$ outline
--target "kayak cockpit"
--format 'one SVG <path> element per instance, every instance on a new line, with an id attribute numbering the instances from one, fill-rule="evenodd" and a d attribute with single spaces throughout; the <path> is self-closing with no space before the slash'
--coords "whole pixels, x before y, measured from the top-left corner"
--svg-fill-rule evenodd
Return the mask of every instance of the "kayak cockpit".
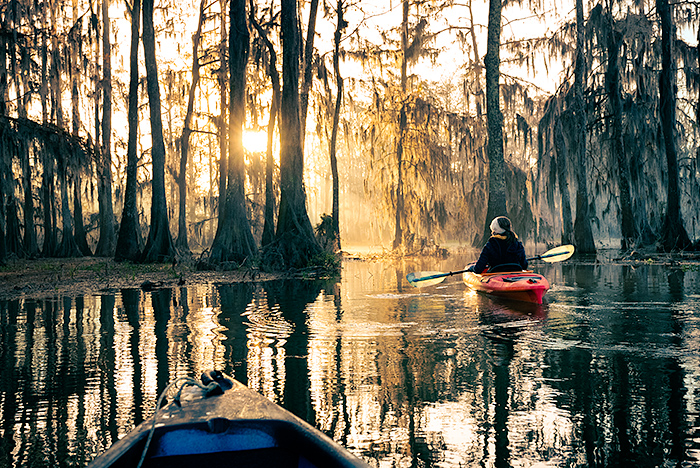
<path id="1" fill-rule="evenodd" d="M 263 468 L 283 468 L 368 467 L 366 463 L 316 428 L 244 385 L 222 374 L 204 373 L 202 383 L 187 379 L 190 388 L 181 387 L 170 403 L 156 412 L 155 416 L 136 427 L 91 463 L 90 468 L 136 467 L 149 468 L 173 468 L 188 467 L 205 468 L 211 466 L 253 466 Z"/>
<path id="2" fill-rule="evenodd" d="M 157 428 L 150 443 L 149 454 L 141 466 L 145 468 L 167 468 L 221 466 L 252 466 L 264 468 L 344 466 L 325 454 L 330 447 L 320 446 L 309 436 L 288 421 L 277 420 L 259 421 L 231 421 L 224 418 L 216 418 L 208 422 L 169 428 Z M 137 466 L 146 442 L 146 433 L 143 438 L 110 463 L 110 467 L 133 467 Z M 314 454 L 315 460 L 311 460 L 304 454 Z"/>

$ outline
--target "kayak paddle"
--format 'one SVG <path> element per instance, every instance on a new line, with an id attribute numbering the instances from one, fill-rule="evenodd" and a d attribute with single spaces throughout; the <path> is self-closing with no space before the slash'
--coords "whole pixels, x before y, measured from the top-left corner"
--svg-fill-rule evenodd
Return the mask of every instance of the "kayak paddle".
<path id="1" fill-rule="evenodd" d="M 452 271 L 447 273 L 435 271 L 428 271 L 409 273 L 406 278 L 411 285 L 418 287 L 423 287 L 435 285 L 441 283 L 446 277 L 466 272 L 469 270 L 465 269 L 464 270 Z M 573 245 L 564 245 L 549 250 L 543 254 L 533 257 L 528 258 L 527 261 L 536 260 L 542 260 L 548 263 L 553 263 L 563 261 L 569 259 L 573 254 L 575 249 Z"/>

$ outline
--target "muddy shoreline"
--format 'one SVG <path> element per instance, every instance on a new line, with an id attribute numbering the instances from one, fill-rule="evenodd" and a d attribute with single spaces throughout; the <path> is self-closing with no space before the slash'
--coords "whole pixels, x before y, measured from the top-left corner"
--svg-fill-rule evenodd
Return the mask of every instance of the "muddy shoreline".
<path id="1" fill-rule="evenodd" d="M 0 300 L 9 300 L 21 298 L 42 298 L 56 296 L 108 293 L 127 288 L 140 288 L 146 290 L 162 287 L 175 287 L 179 285 L 232 283 L 269 281 L 293 276 L 294 272 L 284 273 L 268 273 L 253 269 L 243 269 L 224 271 L 198 271 L 193 264 L 134 264 L 126 262 L 115 262 L 112 258 L 90 257 L 81 258 L 58 258 L 29 260 L 21 259 L 7 261 L 0 269 Z"/>

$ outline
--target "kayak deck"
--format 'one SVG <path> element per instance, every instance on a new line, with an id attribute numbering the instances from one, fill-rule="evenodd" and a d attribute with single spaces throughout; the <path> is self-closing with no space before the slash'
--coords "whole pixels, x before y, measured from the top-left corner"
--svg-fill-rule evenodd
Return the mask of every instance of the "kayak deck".
<path id="1" fill-rule="evenodd" d="M 252 466 L 264 468 L 311 467 L 368 467 L 365 462 L 306 422 L 235 380 L 219 373 L 215 379 L 221 388 L 209 396 L 201 387 L 189 387 L 181 392 L 181 398 L 170 403 L 156 413 L 155 426 L 153 417 L 138 426 L 92 462 L 88 468 L 137 467 L 146 446 L 148 447 L 142 467 L 159 467 Z"/>
<path id="2" fill-rule="evenodd" d="M 543 297 L 550 286 L 546 278 L 541 275 L 528 270 L 513 272 L 483 273 L 479 274 L 468 272 L 463 273 L 463 281 L 470 289 L 499 297 L 538 304 L 542 304 Z"/>

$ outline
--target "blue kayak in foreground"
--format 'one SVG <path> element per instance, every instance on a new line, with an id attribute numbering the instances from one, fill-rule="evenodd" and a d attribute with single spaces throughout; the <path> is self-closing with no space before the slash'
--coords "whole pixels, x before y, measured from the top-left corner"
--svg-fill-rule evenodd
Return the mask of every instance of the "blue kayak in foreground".
<path id="1" fill-rule="evenodd" d="M 89 468 L 126 467 L 189 467 L 194 466 L 199 468 L 221 466 L 275 468 L 298 467 L 320 468 L 331 467 L 369 467 L 366 463 L 311 425 L 235 380 L 216 371 L 209 371 L 203 374 L 201 383 L 185 378 L 187 387 L 181 388 L 176 397 L 153 417 L 138 426 L 91 462 Z"/>

